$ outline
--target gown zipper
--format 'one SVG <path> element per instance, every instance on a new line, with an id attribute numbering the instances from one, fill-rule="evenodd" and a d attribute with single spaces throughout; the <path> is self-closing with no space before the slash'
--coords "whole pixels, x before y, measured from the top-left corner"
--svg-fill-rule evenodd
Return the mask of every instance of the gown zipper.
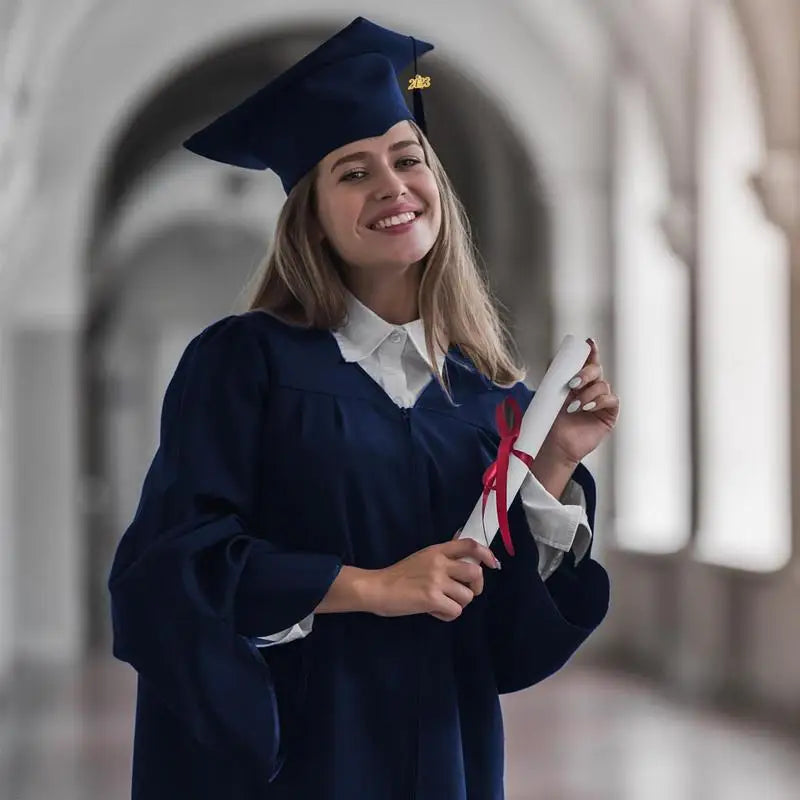
<path id="1" fill-rule="evenodd" d="M 418 666 L 416 680 L 415 705 L 414 722 L 412 729 L 414 733 L 413 737 L 412 746 L 410 749 L 412 762 L 411 765 L 411 778 L 409 788 L 409 799 L 414 800 L 417 794 L 416 788 L 419 753 L 419 723 L 420 671 Z M 400 410 L 402 417 L 405 421 L 406 427 L 409 437 L 411 436 L 411 422 L 410 424 L 411 408 L 401 407 Z"/>

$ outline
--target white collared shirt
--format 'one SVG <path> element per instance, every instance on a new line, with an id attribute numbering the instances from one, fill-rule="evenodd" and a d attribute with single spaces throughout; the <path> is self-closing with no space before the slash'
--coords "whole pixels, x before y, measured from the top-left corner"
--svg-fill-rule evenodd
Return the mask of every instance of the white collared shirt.
<path id="1" fill-rule="evenodd" d="M 348 317 L 345 325 L 332 332 L 346 361 L 358 363 L 387 393 L 399 407 L 411 407 L 430 380 L 434 380 L 426 350 L 423 324 L 420 318 L 403 325 L 393 325 L 382 318 L 347 290 Z M 572 549 L 577 564 L 587 552 L 592 534 L 587 515 L 583 489 L 576 481 L 570 480 L 559 499 L 552 496 L 529 470 L 519 491 L 527 523 L 539 551 L 539 573 L 544 581 L 559 567 L 565 553 Z M 307 635 L 312 629 L 313 613 L 286 630 L 254 639 L 254 643 L 260 647 L 283 644 Z M 446 354 L 439 348 L 435 356 L 440 374 Z"/>

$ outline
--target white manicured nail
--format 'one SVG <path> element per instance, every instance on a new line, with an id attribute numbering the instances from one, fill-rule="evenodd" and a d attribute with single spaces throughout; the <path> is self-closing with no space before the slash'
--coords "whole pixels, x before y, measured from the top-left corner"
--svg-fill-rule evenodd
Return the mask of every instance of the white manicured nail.
<path id="1" fill-rule="evenodd" d="M 596 403 L 595 401 L 591 401 L 583 406 L 583 410 L 587 411 L 591 410 L 596 407 Z"/>
<path id="2" fill-rule="evenodd" d="M 580 401 L 578 400 L 574 400 L 567 408 L 567 413 L 572 413 L 576 411 L 580 406 Z"/>
<path id="3" fill-rule="evenodd" d="M 578 387 L 581 383 L 582 382 L 582 378 L 580 376 L 576 376 L 572 378 L 568 384 L 569 387 L 573 389 Z"/>

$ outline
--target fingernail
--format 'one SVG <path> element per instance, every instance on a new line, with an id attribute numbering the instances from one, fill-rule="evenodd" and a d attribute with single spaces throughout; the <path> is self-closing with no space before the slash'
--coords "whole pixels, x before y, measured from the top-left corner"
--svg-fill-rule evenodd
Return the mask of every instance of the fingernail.
<path id="1" fill-rule="evenodd" d="M 567 413 L 572 413 L 576 411 L 580 406 L 580 401 L 578 400 L 574 400 L 567 408 Z"/>
<path id="2" fill-rule="evenodd" d="M 582 382 L 582 378 L 580 376 L 577 376 L 573 377 L 569 382 L 569 387 L 574 389 L 578 387 Z"/>
<path id="3" fill-rule="evenodd" d="M 583 406 L 583 410 L 587 411 L 591 410 L 596 407 L 596 403 L 595 401 L 591 401 Z"/>
<path id="4" fill-rule="evenodd" d="M 495 559 L 495 568 L 499 570 L 502 569 L 502 566 L 500 561 L 496 558 Z"/>

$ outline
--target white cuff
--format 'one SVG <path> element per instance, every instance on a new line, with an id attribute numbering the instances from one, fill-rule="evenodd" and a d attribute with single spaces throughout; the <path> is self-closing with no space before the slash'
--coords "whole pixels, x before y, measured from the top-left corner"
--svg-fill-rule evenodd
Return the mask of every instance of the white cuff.
<path id="1" fill-rule="evenodd" d="M 298 623 L 280 632 L 266 636 L 253 638 L 253 643 L 258 647 L 267 647 L 287 643 L 296 639 L 302 638 L 309 634 L 313 626 L 313 619 L 314 615 L 313 612 Z"/>
<path id="2" fill-rule="evenodd" d="M 573 550 L 576 564 L 585 556 L 591 542 L 592 533 L 586 512 L 586 504 L 583 490 L 579 483 L 570 479 L 559 500 L 549 493 L 532 472 L 528 471 L 520 489 L 520 495 L 528 526 L 539 550 L 539 570 L 544 580 L 559 566 L 565 552 Z"/>

